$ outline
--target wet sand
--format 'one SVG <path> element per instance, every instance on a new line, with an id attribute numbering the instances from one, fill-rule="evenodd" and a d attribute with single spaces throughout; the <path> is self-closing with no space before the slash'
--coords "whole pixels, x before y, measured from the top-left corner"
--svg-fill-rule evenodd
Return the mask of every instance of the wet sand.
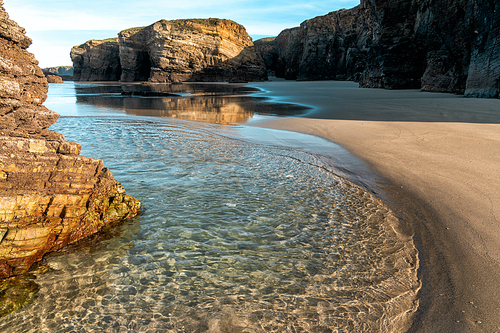
<path id="1" fill-rule="evenodd" d="M 327 81 L 311 82 L 273 81 L 251 85 L 265 90 L 260 96 L 267 96 L 276 101 L 305 104 L 314 108 L 304 116 L 273 119 L 252 124 L 258 126 L 295 131 L 319 136 L 340 144 L 367 163 L 378 174 L 388 181 L 379 184 L 388 203 L 401 217 L 408 232 L 413 234 L 421 259 L 419 272 L 423 285 L 419 294 L 420 307 L 410 332 L 500 332 L 500 100 L 470 99 L 450 94 L 426 93 L 416 90 L 390 91 L 378 89 L 359 89 L 356 83 Z"/>

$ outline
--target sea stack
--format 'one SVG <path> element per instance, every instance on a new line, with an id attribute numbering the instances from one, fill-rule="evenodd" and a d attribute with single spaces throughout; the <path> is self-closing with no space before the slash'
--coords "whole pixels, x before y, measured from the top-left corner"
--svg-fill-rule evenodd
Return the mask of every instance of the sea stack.
<path id="1" fill-rule="evenodd" d="M 263 81 L 267 79 L 267 73 L 263 60 L 256 52 L 252 40 L 242 25 L 229 20 L 213 18 L 209 19 L 161 20 L 147 27 L 132 28 L 120 32 L 118 38 L 99 41 L 89 41 L 72 49 L 71 55 L 74 65 L 74 81 L 119 80 L 123 82 L 139 81 L 162 82 L 227 82 Z"/>
<path id="2" fill-rule="evenodd" d="M 137 200 L 127 195 L 122 187 L 100 160 L 80 156 L 81 146 L 77 143 L 65 141 L 63 135 L 48 129 L 60 116 L 42 105 L 47 96 L 48 83 L 34 56 L 26 51 L 32 40 L 25 35 L 25 31 L 9 18 L 0 1 L 0 110 L 0 279 L 24 273 L 47 252 L 57 250 L 68 244 L 97 232 L 105 226 L 136 215 L 140 205 Z"/>

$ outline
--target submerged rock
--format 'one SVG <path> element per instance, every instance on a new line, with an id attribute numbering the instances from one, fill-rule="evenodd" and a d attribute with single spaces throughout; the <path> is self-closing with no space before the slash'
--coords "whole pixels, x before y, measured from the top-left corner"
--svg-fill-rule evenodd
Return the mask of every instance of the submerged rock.
<path id="1" fill-rule="evenodd" d="M 0 281 L 0 317 L 5 316 L 35 301 L 39 288 L 35 281 L 35 276 L 30 274 L 22 274 L 24 275 L 11 277 Z"/>
<path id="2" fill-rule="evenodd" d="M 100 41 L 89 41 L 72 49 L 71 54 L 74 65 L 74 81 L 120 80 L 124 82 L 137 81 L 166 82 L 197 81 L 208 81 L 217 82 L 230 81 L 234 82 L 261 81 L 267 79 L 267 73 L 262 59 L 256 52 L 252 41 L 243 26 L 229 20 L 213 19 L 162 20 L 146 27 L 132 28 L 119 32 L 119 38 Z"/>
<path id="3" fill-rule="evenodd" d="M 384 88 L 388 89 L 419 88 L 425 91 L 464 93 L 468 96 L 487 97 L 498 97 L 500 90 L 500 1 L 461 0 L 443 1 L 419 0 L 361 0 L 360 5 L 348 10 L 337 11 L 305 21 L 299 27 L 285 30 L 274 39 L 255 41 L 257 51 L 261 53 L 268 69 L 281 78 L 304 80 L 337 79 L 358 81 L 362 87 Z"/>
<path id="4" fill-rule="evenodd" d="M 76 143 L 65 141 L 63 135 L 47 129 L 58 119 L 59 115 L 43 106 L 48 88 L 47 81 L 34 56 L 25 50 L 32 42 L 25 34 L 24 30 L 8 17 L 0 2 L 0 117 L 0 278 L 23 274 L 47 252 L 57 250 L 68 244 L 97 232 L 105 226 L 136 215 L 140 206 L 138 200 L 126 195 L 122 187 L 100 160 L 88 158 L 80 155 L 81 146 Z"/>

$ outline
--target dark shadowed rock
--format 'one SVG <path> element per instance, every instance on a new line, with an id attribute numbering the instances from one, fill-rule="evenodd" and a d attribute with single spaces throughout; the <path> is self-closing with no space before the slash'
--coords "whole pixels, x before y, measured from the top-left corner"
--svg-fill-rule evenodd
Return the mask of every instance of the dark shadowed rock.
<path id="1" fill-rule="evenodd" d="M 498 98 L 500 91 L 500 2 L 495 0 L 485 1 L 476 0 L 474 3 L 474 10 L 475 14 L 473 22 L 472 43 L 472 50 L 466 88 L 465 95 L 469 97 L 481 97 Z"/>
<path id="2" fill-rule="evenodd" d="M 425 91 L 463 93 L 468 96 L 497 97 L 499 92 L 500 68 L 499 54 L 500 42 L 500 3 L 490 0 L 361 0 L 360 5 L 348 10 L 337 11 L 305 21 L 299 27 L 285 30 L 273 40 L 256 41 L 255 46 L 265 61 L 268 69 L 275 72 L 278 77 L 301 80 L 344 79 L 358 81 L 362 87 L 384 88 L 388 89 L 419 88 Z"/>
<path id="3" fill-rule="evenodd" d="M 110 38 L 112 39 L 100 40 L 91 40 L 81 45 L 72 48 L 70 55 L 74 65 L 73 77 L 74 81 L 115 81 L 119 80 L 121 75 L 120 54 L 118 38 Z"/>

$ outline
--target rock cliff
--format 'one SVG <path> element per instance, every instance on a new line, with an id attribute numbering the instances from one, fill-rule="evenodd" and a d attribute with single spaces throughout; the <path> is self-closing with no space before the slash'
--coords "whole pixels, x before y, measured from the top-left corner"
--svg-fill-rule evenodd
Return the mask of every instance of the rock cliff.
<path id="1" fill-rule="evenodd" d="M 230 81 L 261 81 L 267 79 L 267 73 L 262 59 L 256 54 L 254 46 L 244 27 L 230 20 L 216 19 L 191 19 L 187 20 L 161 20 L 147 27 L 133 28 L 120 32 L 118 39 L 102 41 L 90 41 L 72 49 L 71 54 L 74 65 L 74 81 L 120 80 L 124 82 L 138 81 L 167 82 L 211 81 L 215 82 Z"/>
<path id="2" fill-rule="evenodd" d="M 305 21 L 299 27 L 285 30 L 274 39 L 256 41 L 255 46 L 266 62 L 266 67 L 275 72 L 278 77 L 303 80 L 336 79 L 359 81 L 361 87 L 374 87 L 391 89 L 410 88 L 420 88 L 425 91 L 464 93 L 468 96 L 483 97 L 498 97 L 500 76 L 500 2 L 491 0 L 361 0 L 360 5 L 348 10 L 337 11 Z"/>
<path id="3" fill-rule="evenodd" d="M 33 263 L 41 259 L 45 253 L 59 249 L 67 244 L 74 242 L 98 231 L 106 225 L 137 214 L 140 205 L 137 200 L 125 194 L 123 188 L 103 165 L 102 161 L 85 157 L 80 155 L 81 146 L 76 143 L 65 141 L 63 135 L 48 129 L 60 116 L 42 106 L 49 86 L 33 55 L 25 50 L 32 42 L 25 34 L 24 30 L 8 17 L 0 1 L 0 184 L 0 279 L 26 272 Z"/>
<path id="4" fill-rule="evenodd" d="M 121 73 L 121 69 L 119 53 L 119 45 L 118 38 L 110 38 L 112 39 L 100 40 L 91 40 L 81 45 L 73 47 L 70 55 L 73 62 L 73 77 L 74 81 L 116 81 L 120 79 Z"/>

